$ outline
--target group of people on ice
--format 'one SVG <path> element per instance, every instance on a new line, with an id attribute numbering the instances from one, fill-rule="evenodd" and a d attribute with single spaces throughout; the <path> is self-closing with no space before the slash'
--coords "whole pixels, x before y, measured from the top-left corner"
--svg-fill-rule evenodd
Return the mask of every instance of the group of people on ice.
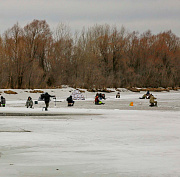
<path id="1" fill-rule="evenodd" d="M 47 91 L 45 94 L 41 94 L 40 98 L 39 99 L 45 102 L 45 108 L 44 106 L 45 110 L 46 111 L 47 111 L 49 106 L 50 98 L 50 97 L 54 97 L 56 96 L 49 95 Z M 26 102 L 26 105 L 24 105 L 28 108 L 32 108 L 33 106 L 33 101 L 31 97 L 29 96 Z"/>
<path id="2" fill-rule="evenodd" d="M 40 98 L 38 99 L 44 101 L 45 103 L 45 111 L 47 111 L 49 106 L 50 98 L 52 97 L 57 98 L 53 95 L 48 94 L 48 92 L 44 93 L 46 94 L 41 94 Z M 26 107 L 29 108 L 29 107 L 32 108 L 33 104 L 32 98 L 29 96 L 26 102 Z M 68 102 L 68 106 L 73 106 L 74 104 L 74 100 L 73 102 L 72 96 L 70 96 L 65 100 Z"/>
<path id="3" fill-rule="evenodd" d="M 151 100 L 148 102 L 150 102 L 150 106 L 157 106 L 157 101 L 155 101 L 156 98 L 151 94 L 150 93 L 148 90 L 147 93 L 143 95 L 140 99 L 147 99 Z M 46 106 L 45 109 L 45 111 L 47 111 L 49 106 L 50 98 L 52 97 L 56 97 L 51 95 L 50 95 L 46 92 L 45 94 L 41 94 L 40 99 L 44 101 Z M 105 101 L 106 97 L 105 99 L 105 94 L 99 93 L 97 93 L 95 97 L 95 105 L 101 105 L 106 104 L 102 102 L 102 99 L 104 99 Z M 71 94 L 66 100 L 68 104 L 68 106 L 73 106 L 75 102 L 74 102 Z M 27 109 L 28 107 L 32 108 L 33 104 L 32 98 L 29 96 L 26 102 Z M 116 98 L 120 98 L 120 92 L 119 92 L 116 94 Z"/>
<path id="4" fill-rule="evenodd" d="M 140 99 L 149 99 L 150 106 L 152 107 L 153 106 L 157 106 L 157 101 L 154 101 L 158 98 L 155 98 L 153 94 L 151 94 L 148 90 L 147 93 L 143 95 Z M 95 97 L 95 105 L 101 105 L 106 104 L 102 102 L 102 99 L 105 99 L 105 94 L 97 93 Z M 120 98 L 120 93 L 119 91 L 116 95 L 116 98 Z"/>
<path id="5" fill-rule="evenodd" d="M 105 99 L 105 95 L 100 93 L 101 94 L 97 93 L 95 97 L 95 105 L 101 105 L 106 104 L 101 101 L 103 99 Z"/>
<path id="6" fill-rule="evenodd" d="M 150 106 L 157 106 L 157 101 L 154 100 L 158 99 L 154 97 L 152 93 L 151 95 L 149 91 L 146 91 L 148 92 L 141 97 L 139 98 L 142 99 L 149 99 Z"/>
<path id="7" fill-rule="evenodd" d="M 57 98 L 53 95 L 51 95 L 46 92 L 45 94 L 41 94 L 40 98 L 39 98 L 40 100 L 45 102 L 45 111 L 47 111 L 49 106 L 50 98 L 52 97 Z M 140 99 L 149 99 L 150 105 L 151 106 L 157 106 L 157 101 L 155 101 L 156 99 L 148 90 L 147 93 L 143 95 Z M 105 99 L 105 94 L 99 93 L 97 93 L 95 97 L 95 105 L 101 105 L 106 104 L 102 102 L 102 99 L 104 99 L 105 101 L 106 97 Z M 26 102 L 26 105 L 24 105 L 28 108 L 33 108 L 33 101 L 31 97 L 29 96 Z M 75 102 L 74 102 L 71 94 L 66 100 L 68 104 L 68 106 L 73 106 Z M 2 96 L 1 95 L 0 106 L 1 107 L 5 107 L 6 101 L 6 99 Z M 116 98 L 120 98 L 120 93 L 119 91 L 116 95 Z"/>

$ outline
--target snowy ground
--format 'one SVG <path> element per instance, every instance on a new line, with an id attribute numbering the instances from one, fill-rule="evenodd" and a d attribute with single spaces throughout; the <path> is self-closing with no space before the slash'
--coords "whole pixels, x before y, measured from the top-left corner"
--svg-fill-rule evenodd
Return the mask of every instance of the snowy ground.
<path id="1" fill-rule="evenodd" d="M 138 93 L 128 92 L 127 91 L 121 92 L 121 98 L 116 100 L 115 96 L 116 92 L 110 93 L 106 93 L 105 105 L 93 105 L 95 93 L 85 92 L 86 101 L 76 101 L 74 107 L 67 107 L 66 98 L 71 94 L 72 88 L 65 88 L 63 89 L 46 90 L 49 94 L 56 95 L 58 101 L 56 105 L 52 98 L 48 112 L 41 110 L 45 103 L 39 102 L 34 107 L 34 109 L 26 109 L 25 103 L 28 96 L 32 97 L 34 101 L 38 99 L 40 93 L 28 93 L 27 90 L 13 90 L 19 93 L 15 95 L 9 95 L 1 93 L 7 100 L 6 108 L 0 107 L 0 177 L 180 177 L 180 172 L 180 91 L 162 92 L 158 92 L 152 93 L 157 97 L 158 107 L 149 107 L 149 100 L 138 100 L 145 92 Z M 129 106 L 130 102 L 134 102 L 134 106 Z"/>

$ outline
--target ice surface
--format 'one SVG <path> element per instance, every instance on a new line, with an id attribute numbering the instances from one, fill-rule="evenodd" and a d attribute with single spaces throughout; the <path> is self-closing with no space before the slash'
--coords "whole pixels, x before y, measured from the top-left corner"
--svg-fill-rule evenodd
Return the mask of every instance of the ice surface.
<path id="1" fill-rule="evenodd" d="M 149 100 L 142 100 L 138 99 L 144 93 L 121 92 L 121 99 L 115 99 L 115 92 L 111 93 L 106 93 L 105 105 L 93 105 L 95 93 L 85 92 L 86 101 L 76 101 L 74 107 L 67 107 L 66 99 L 69 95 L 72 88 L 63 88 L 65 89 L 47 90 L 50 94 L 54 94 L 60 102 L 55 103 L 51 100 L 49 111 L 42 111 L 44 103 L 40 102 L 31 109 L 25 108 L 25 101 L 29 95 L 36 101 L 40 94 L 28 93 L 23 90 L 16 90 L 18 95 L 8 95 L 2 94 L 7 100 L 6 108 L 0 107 L 0 177 L 171 177 L 169 176 L 178 177 L 180 173 L 180 92 L 178 91 L 152 93 L 157 97 L 158 107 L 149 107 Z M 27 116 L 3 116 L 8 113 L 22 113 Z M 134 106 L 129 106 L 130 101 L 134 103 Z M 32 116 L 38 113 L 41 116 Z"/>

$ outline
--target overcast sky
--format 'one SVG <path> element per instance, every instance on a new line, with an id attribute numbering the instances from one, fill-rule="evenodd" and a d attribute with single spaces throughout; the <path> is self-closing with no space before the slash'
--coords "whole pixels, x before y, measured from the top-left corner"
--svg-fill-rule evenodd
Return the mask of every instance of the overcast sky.
<path id="1" fill-rule="evenodd" d="M 42 20 L 46 20 L 49 25 L 50 25 L 51 29 L 56 28 L 59 23 L 63 23 L 68 24 L 73 31 L 82 29 L 83 26 L 87 28 L 96 24 L 104 24 L 115 25 L 118 27 L 124 26 L 127 30 L 132 31 L 138 31 L 142 33 L 148 30 L 152 30 L 152 33 L 156 34 L 160 32 L 170 30 L 178 36 L 180 37 L 180 0 L 0 0 L 0 35 L 6 30 L 11 27 L 18 22 L 22 28 L 23 27 L 35 19 Z"/>

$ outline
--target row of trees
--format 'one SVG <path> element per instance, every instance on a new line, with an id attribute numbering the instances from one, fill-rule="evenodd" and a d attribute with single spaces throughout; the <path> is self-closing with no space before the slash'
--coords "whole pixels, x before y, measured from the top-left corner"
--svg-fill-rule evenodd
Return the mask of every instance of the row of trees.
<path id="1" fill-rule="evenodd" d="M 80 33 L 75 32 L 72 36 L 69 27 L 63 24 L 59 25 L 56 30 L 52 32 L 46 21 L 35 20 L 21 28 L 18 23 L 6 31 L 0 37 L 0 88 L 40 88 L 55 87 L 64 84 L 87 88 L 94 87 L 100 88 L 105 87 L 129 87 L 133 86 L 144 87 L 163 87 L 172 86 L 170 87 L 180 86 L 180 39 L 170 31 L 163 32 L 153 36 L 150 30 L 140 35 L 138 32 L 129 32 L 123 27 L 120 29 L 114 26 L 104 25 L 96 25 L 87 29 L 84 28 Z"/>

